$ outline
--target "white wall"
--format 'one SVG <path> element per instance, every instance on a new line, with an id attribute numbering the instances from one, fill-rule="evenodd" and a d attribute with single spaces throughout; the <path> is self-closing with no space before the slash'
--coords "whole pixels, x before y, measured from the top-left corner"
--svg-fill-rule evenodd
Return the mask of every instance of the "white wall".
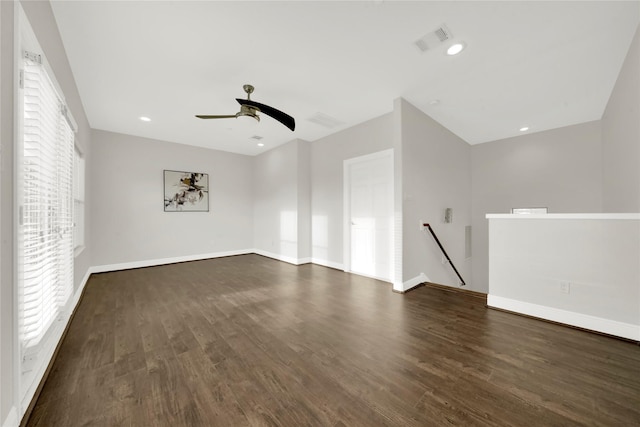
<path id="1" fill-rule="evenodd" d="M 391 148 L 393 144 L 393 114 L 389 113 L 318 140 L 311 143 L 311 200 L 312 256 L 313 262 L 343 269 L 343 161 L 352 158 Z"/>
<path id="2" fill-rule="evenodd" d="M 601 128 L 600 121 L 586 123 L 472 146 L 471 153 L 472 200 L 472 242 L 473 266 L 472 281 L 475 290 L 488 292 L 488 225 L 484 215 L 491 213 L 510 213 L 512 207 L 547 207 L 550 213 L 587 213 L 602 212 L 602 191 Z"/>
<path id="3" fill-rule="evenodd" d="M 93 250 L 92 266 L 134 263 L 169 258 L 192 257 L 250 250 L 253 245 L 253 219 L 252 158 L 247 156 L 102 131 L 94 130 L 92 135 L 93 151 L 92 160 L 87 166 L 91 179 L 90 190 L 94 196 L 90 209 Z M 165 169 L 209 173 L 209 212 L 163 212 L 163 173 Z"/>
<path id="4" fill-rule="evenodd" d="M 470 279 L 471 267 L 471 259 L 465 259 L 465 226 L 471 225 L 471 207 L 470 146 L 465 142 L 406 101 L 401 101 L 398 105 L 401 109 L 401 120 L 403 215 L 402 253 L 403 263 L 403 282 L 416 286 L 413 279 L 424 273 L 429 281 L 445 285 L 458 287 L 460 281 L 450 265 L 441 263 L 442 253 L 430 234 L 419 227 L 420 223 L 429 223 L 436 233 L 443 246 L 470 289 L 475 289 Z M 444 223 L 444 212 L 446 208 L 453 208 L 453 223 Z"/>
<path id="5" fill-rule="evenodd" d="M 2 118 L 1 116 L 0 151 L 1 158 L 0 177 L 0 234 L 1 238 L 0 251 L 1 264 L 0 297 L 0 378 L 0 424 L 9 418 L 9 422 L 13 422 L 15 417 L 19 416 L 15 411 L 19 403 L 17 394 L 15 371 L 17 367 L 15 340 L 13 280 L 13 215 L 15 208 L 13 201 L 13 181 L 14 105 L 14 2 L 0 2 L 1 15 L 0 56 L 0 72 L 2 76 L 0 83 Z M 82 147 L 87 159 L 91 158 L 91 138 L 90 129 L 57 27 L 49 2 L 30 2 L 26 1 L 21 4 L 65 97 L 67 105 L 78 125 L 77 140 Z M 85 249 L 75 260 L 75 270 L 74 289 L 78 292 L 90 265 L 92 245 L 91 235 L 88 231 L 85 236 Z M 92 221 L 89 215 L 84 215 L 88 222 Z M 87 195 L 87 203 L 91 202 L 91 196 Z"/>
<path id="6" fill-rule="evenodd" d="M 602 119 L 602 151 L 604 179 L 603 196 L 603 207 L 605 212 L 640 212 L 640 28 L 636 33 L 610 98 Z"/>
<path id="7" fill-rule="evenodd" d="M 296 264 L 310 261 L 310 223 L 309 142 L 297 139 L 277 147 L 253 158 L 253 184 L 254 196 L 253 209 L 254 231 L 254 247 L 259 253 Z"/>
<path id="8" fill-rule="evenodd" d="M 628 218 L 622 220 L 622 215 L 592 214 L 561 214 L 526 217 L 509 215 L 490 216 L 489 239 L 490 279 L 488 305 L 640 341 L 640 241 L 640 214 L 627 214 Z M 568 283 L 568 294 L 562 291 L 561 282 Z"/>

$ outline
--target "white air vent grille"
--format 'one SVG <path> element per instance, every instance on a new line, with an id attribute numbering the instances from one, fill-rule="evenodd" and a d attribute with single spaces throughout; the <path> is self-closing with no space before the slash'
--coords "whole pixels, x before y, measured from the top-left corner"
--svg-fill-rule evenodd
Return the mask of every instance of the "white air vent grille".
<path id="1" fill-rule="evenodd" d="M 451 32 L 446 25 L 443 24 L 438 28 L 433 31 L 426 34 L 422 37 L 413 43 L 423 52 L 432 49 L 438 45 L 454 37 Z"/>
<path id="2" fill-rule="evenodd" d="M 423 52 L 429 50 L 429 46 L 427 42 L 428 41 L 422 40 L 424 39 L 420 39 L 415 42 L 415 43 L 418 48 Z"/>
<path id="3" fill-rule="evenodd" d="M 309 121 L 327 128 L 335 128 L 339 126 L 344 124 L 344 122 L 327 115 L 323 113 L 318 112 L 307 120 Z"/>
<path id="4" fill-rule="evenodd" d="M 444 42 L 450 38 L 450 35 L 448 31 L 445 26 L 443 26 L 439 28 L 434 32 L 440 41 L 440 42 Z"/>

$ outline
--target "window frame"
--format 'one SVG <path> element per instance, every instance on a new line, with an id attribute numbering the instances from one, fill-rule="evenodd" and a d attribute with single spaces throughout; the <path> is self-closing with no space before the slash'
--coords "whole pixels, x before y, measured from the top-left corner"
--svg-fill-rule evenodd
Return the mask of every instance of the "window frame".
<path id="1" fill-rule="evenodd" d="M 15 403 L 19 418 L 25 414 L 61 338 L 70 317 L 75 291 L 73 240 L 72 235 L 70 249 L 71 258 L 70 269 L 63 274 L 68 280 L 62 298 L 56 296 L 57 312 L 53 322 L 47 329 L 36 346 L 25 348 L 21 339 L 22 328 L 21 324 L 23 317 L 21 301 L 23 284 L 21 280 L 22 246 L 21 242 L 23 205 L 24 195 L 21 180 L 24 173 L 24 141 L 25 131 L 24 98 L 25 90 L 21 87 L 24 65 L 23 60 L 25 51 L 36 53 L 40 56 L 41 67 L 45 71 L 62 107 L 59 113 L 65 118 L 71 132 L 66 134 L 74 146 L 76 142 L 77 124 L 68 110 L 64 94 L 28 20 L 20 2 L 14 2 L 14 10 L 13 101 L 14 127 L 13 150 L 13 240 L 13 326 L 12 341 L 14 365 L 14 390 L 16 398 Z M 69 210 L 67 211 L 73 218 L 73 152 L 71 152 L 71 173 Z M 59 303 L 64 300 L 64 304 Z"/>

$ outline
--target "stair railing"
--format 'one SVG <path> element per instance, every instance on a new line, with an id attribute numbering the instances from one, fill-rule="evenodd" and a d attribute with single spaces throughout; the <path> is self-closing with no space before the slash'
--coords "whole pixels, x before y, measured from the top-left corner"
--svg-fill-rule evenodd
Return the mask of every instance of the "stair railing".
<path id="1" fill-rule="evenodd" d="M 458 271 L 439 240 L 431 226 L 427 222 L 422 225 L 429 230 L 435 241 L 439 247 L 441 251 L 453 269 L 460 281 L 460 286 L 467 286 L 464 280 Z"/>

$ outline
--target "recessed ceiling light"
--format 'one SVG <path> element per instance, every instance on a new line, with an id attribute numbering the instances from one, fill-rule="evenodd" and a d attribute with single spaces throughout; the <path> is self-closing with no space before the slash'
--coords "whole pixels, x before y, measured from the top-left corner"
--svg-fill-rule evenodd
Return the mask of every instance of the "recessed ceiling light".
<path id="1" fill-rule="evenodd" d="M 143 116 L 139 117 L 140 120 L 146 122 L 150 122 L 151 120 L 150 118 L 145 116 Z"/>
<path id="2" fill-rule="evenodd" d="M 259 147 L 263 147 L 264 145 L 264 143 L 259 143 L 257 144 Z"/>
<path id="3" fill-rule="evenodd" d="M 523 127 L 519 129 L 521 132 L 525 132 L 525 131 L 529 130 L 529 127 L 525 127 L 527 126 Z"/>
<path id="4" fill-rule="evenodd" d="M 458 43 L 451 45 L 447 50 L 447 55 L 451 55 L 450 56 L 458 54 L 465 48 L 465 45 L 462 43 Z"/>

